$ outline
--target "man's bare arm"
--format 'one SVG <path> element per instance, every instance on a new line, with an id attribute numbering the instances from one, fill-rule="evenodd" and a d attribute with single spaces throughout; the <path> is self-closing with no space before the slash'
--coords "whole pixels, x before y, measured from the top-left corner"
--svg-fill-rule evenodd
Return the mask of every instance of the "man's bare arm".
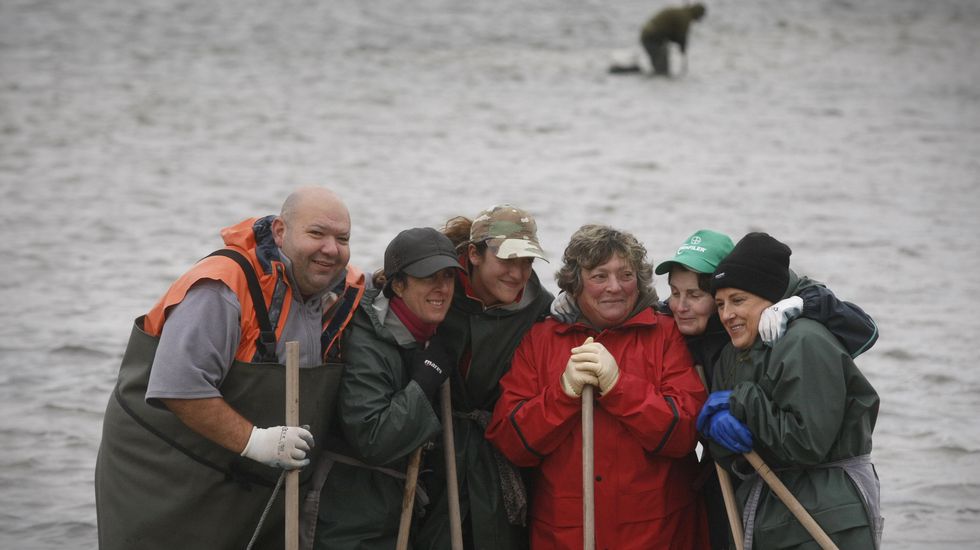
<path id="1" fill-rule="evenodd" d="M 197 433 L 229 450 L 239 454 L 244 450 L 251 434 L 253 424 L 238 413 L 221 397 L 197 399 L 160 399 L 160 401 L 186 425 Z"/>

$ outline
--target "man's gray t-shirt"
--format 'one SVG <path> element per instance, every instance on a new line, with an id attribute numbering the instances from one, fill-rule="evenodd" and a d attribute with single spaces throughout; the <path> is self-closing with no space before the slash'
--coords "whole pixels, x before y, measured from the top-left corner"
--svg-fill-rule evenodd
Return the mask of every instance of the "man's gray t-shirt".
<path id="1" fill-rule="evenodd" d="M 203 278 L 193 285 L 180 303 L 170 309 L 162 331 L 150 375 L 146 397 L 147 403 L 160 407 L 159 398 L 190 399 L 221 397 L 220 387 L 232 364 L 240 342 L 240 306 L 236 294 L 222 282 Z M 276 344 L 276 350 L 280 363 L 286 363 L 285 342 L 294 340 L 300 343 L 300 368 L 321 365 L 322 293 L 304 300 L 298 292 L 294 292 L 290 309 L 283 331 Z M 290 276 L 289 261 L 284 259 Z"/>

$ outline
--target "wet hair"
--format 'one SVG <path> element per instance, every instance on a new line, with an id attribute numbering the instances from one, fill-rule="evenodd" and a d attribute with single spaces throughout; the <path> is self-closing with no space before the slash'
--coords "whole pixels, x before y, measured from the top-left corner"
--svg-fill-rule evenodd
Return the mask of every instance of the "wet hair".
<path id="1" fill-rule="evenodd" d="M 372 274 L 372 283 L 375 288 L 380 288 L 385 296 L 390 298 L 394 295 L 393 286 L 396 281 L 406 285 L 408 276 L 402 272 L 395 273 L 390 278 L 385 276 L 383 268 L 380 268 Z"/>
<path id="2" fill-rule="evenodd" d="M 583 287 L 582 271 L 592 269 L 608 261 L 614 254 L 622 256 L 636 272 L 638 290 L 641 301 L 650 295 L 656 300 L 656 292 L 652 285 L 653 277 L 653 267 L 646 259 L 647 250 L 631 233 L 620 231 L 607 226 L 591 224 L 583 226 L 572 235 L 563 255 L 563 265 L 554 275 L 559 288 L 572 296 L 578 296 Z"/>
<path id="3" fill-rule="evenodd" d="M 385 284 L 387 279 L 386 278 L 383 268 L 378 268 L 372 275 L 371 279 L 372 285 L 376 288 L 382 288 Z"/>
<path id="4" fill-rule="evenodd" d="M 474 244 L 470 239 L 472 220 L 463 216 L 456 216 L 447 220 L 441 232 L 447 236 L 453 244 L 458 254 L 466 254 L 469 245 L 472 244 L 476 247 L 476 252 L 482 257 L 488 248 L 487 241 L 482 241 Z"/>
<path id="5" fill-rule="evenodd" d="M 713 273 L 702 273 L 689 268 L 682 264 L 675 262 L 671 267 L 671 269 L 668 275 L 668 283 L 675 268 L 678 269 L 691 272 L 696 275 L 697 283 L 699 289 L 710 294 L 712 293 L 711 288 L 711 282 L 713 277 Z"/>

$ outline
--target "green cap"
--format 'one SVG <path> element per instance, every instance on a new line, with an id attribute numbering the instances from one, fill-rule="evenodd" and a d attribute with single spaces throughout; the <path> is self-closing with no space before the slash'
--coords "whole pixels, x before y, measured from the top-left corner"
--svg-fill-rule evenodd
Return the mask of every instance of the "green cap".
<path id="1" fill-rule="evenodd" d="M 473 221 L 471 228 L 470 241 L 474 243 L 486 241 L 488 246 L 498 258 L 505 259 L 527 257 L 539 258 L 548 261 L 538 242 L 534 218 L 526 211 L 507 204 L 494 206 L 484 211 Z"/>
<path id="2" fill-rule="evenodd" d="M 656 274 L 668 273 L 674 264 L 679 264 L 696 273 L 713 273 L 718 265 L 731 251 L 734 247 L 734 243 L 727 235 L 713 231 L 702 229 L 691 235 L 677 250 L 674 257 L 670 260 L 662 262 L 655 269 Z"/>

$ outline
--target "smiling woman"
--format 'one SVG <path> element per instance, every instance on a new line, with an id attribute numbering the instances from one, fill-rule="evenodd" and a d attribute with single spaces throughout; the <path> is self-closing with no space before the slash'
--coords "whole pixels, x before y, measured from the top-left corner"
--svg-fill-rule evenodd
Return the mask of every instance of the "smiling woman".
<path id="1" fill-rule="evenodd" d="M 367 291 L 342 343 L 346 366 L 340 385 L 337 412 L 340 428 L 333 431 L 323 459 L 317 466 L 316 480 L 326 478 L 321 491 L 326 495 L 319 506 L 315 537 L 316 549 L 393 548 L 397 540 L 404 479 L 409 455 L 442 431 L 433 401 L 438 388 L 452 373 L 455 363 L 446 352 L 445 341 L 436 331 L 449 310 L 454 291 L 454 273 L 461 268 L 450 240 L 433 228 L 414 228 L 400 232 L 386 248 L 384 260 L 385 286 Z"/>
<path id="2" fill-rule="evenodd" d="M 654 271 L 658 274 L 669 273 L 668 280 L 671 292 L 668 304 L 680 331 L 687 337 L 695 337 L 703 335 L 709 328 L 715 312 L 714 300 L 710 292 L 711 275 L 717 265 L 733 248 L 734 244 L 728 236 L 711 230 L 703 229 L 694 233 L 678 248 L 674 257 L 659 264 Z M 695 359 L 699 359 L 698 354 L 692 349 Z M 702 360 L 699 364 L 705 364 Z"/>
<path id="3" fill-rule="evenodd" d="M 423 324 L 437 325 L 446 317 L 454 291 L 453 285 L 455 274 L 462 269 L 456 258 L 452 243 L 442 234 L 432 228 L 417 228 L 401 232 L 387 248 L 385 256 L 385 270 L 386 282 L 383 290 L 385 297 L 392 298 L 396 308 L 410 314 Z"/>
<path id="4" fill-rule="evenodd" d="M 761 479 L 743 475 L 751 472 L 741 453 L 758 452 L 840 548 L 872 550 L 880 546 L 881 528 L 878 478 L 870 459 L 872 436 L 879 409 L 878 395 L 838 340 L 821 324 L 806 318 L 795 320 L 782 338 L 768 347 L 758 336 L 758 320 L 765 308 L 782 296 L 791 278 L 789 269 L 790 247 L 764 233 L 748 233 L 718 266 L 712 281 L 720 317 L 732 340 L 716 364 L 711 395 L 699 417 L 698 426 L 710 439 L 710 451 L 719 463 L 745 480 L 737 489 L 746 527 L 744 546 L 759 549 L 812 547 L 810 536 L 797 521 L 788 520 L 789 510 L 773 493 L 761 490 Z"/>
<path id="5" fill-rule="evenodd" d="M 638 303 L 646 307 L 657 301 L 657 295 L 652 286 L 652 266 L 645 261 L 646 250 L 633 235 L 606 226 L 586 225 L 579 229 L 572 237 L 563 257 L 564 264 L 556 275 L 556 280 L 560 288 L 576 300 L 578 308 L 592 326 L 600 330 L 620 324 L 633 314 Z"/>
<path id="6" fill-rule="evenodd" d="M 786 326 L 792 316 L 797 315 L 815 320 L 826 326 L 853 355 L 873 344 L 878 335 L 874 321 L 856 306 L 839 300 L 829 289 L 804 277 L 798 277 L 790 271 L 790 284 L 777 281 L 776 286 L 784 285 L 786 302 L 802 303 L 802 307 L 765 307 L 772 302 L 777 302 L 784 294 L 772 295 L 770 301 L 758 302 L 744 295 L 732 296 L 732 304 L 725 307 L 726 312 L 738 312 L 729 316 L 728 323 L 734 330 L 727 330 L 711 290 L 713 275 L 718 266 L 732 251 L 735 245 L 727 235 L 703 228 L 689 236 L 677 249 L 675 255 L 657 266 L 656 274 L 669 273 L 668 280 L 671 291 L 667 304 L 692 354 L 695 364 L 704 367 L 709 387 L 714 379 L 712 369 L 722 350 L 733 339 L 737 347 L 746 339 L 750 344 L 760 332 L 760 324 L 767 315 Z M 730 537 L 727 517 L 718 483 L 711 480 L 703 486 L 713 548 L 726 548 Z M 713 467 L 709 452 L 702 455 L 702 463 L 711 471 Z M 756 306 L 748 320 L 744 310 L 751 305 Z M 718 290 L 718 298 L 727 298 L 729 290 Z"/>
<path id="7" fill-rule="evenodd" d="M 440 328 L 458 365 L 452 384 L 452 399 L 456 465 L 464 546 L 468 548 L 476 546 L 488 550 L 520 550 L 528 546 L 525 517 L 527 501 L 521 475 L 485 438 L 486 423 L 499 394 L 498 382 L 510 367 L 514 350 L 527 330 L 546 312 L 553 297 L 541 284 L 532 266 L 537 259 L 547 260 L 538 240 L 536 221 L 530 212 L 513 205 L 501 204 L 484 209 L 473 220 L 459 215 L 447 221 L 444 231 L 455 244 L 463 271 L 457 273 L 454 293 L 449 313 Z M 447 465 L 444 452 L 426 453 L 422 476 L 431 499 L 413 546 L 418 550 L 439 550 L 450 547 L 450 497 L 446 489 Z"/>
<path id="8" fill-rule="evenodd" d="M 391 286 L 392 292 L 402 300 L 407 308 L 424 323 L 436 324 L 442 321 L 448 311 L 453 292 L 454 272 L 456 268 L 448 267 L 425 277 L 415 277 L 407 275 L 403 278 L 394 279 Z"/>
<path id="9" fill-rule="evenodd" d="M 583 286 L 577 300 L 583 314 L 596 328 L 605 328 L 618 325 L 627 318 L 635 305 L 638 295 L 636 278 L 633 268 L 622 255 L 614 255 L 605 262 L 591 269 L 583 269 Z"/>
<path id="10" fill-rule="evenodd" d="M 582 431 L 575 428 L 581 424 L 582 390 L 586 383 L 598 387 L 594 415 L 595 453 L 595 510 L 620 510 L 619 514 L 596 513 L 595 547 L 624 549 L 673 548 L 687 550 L 708 548 L 705 515 L 698 505 L 694 482 L 697 472 L 695 418 L 706 394 L 694 370 L 684 340 L 671 318 L 652 309 L 657 297 L 651 285 L 653 268 L 646 260 L 646 250 L 633 235 L 606 226 L 586 225 L 572 235 L 556 277 L 559 287 L 575 300 L 581 316 L 567 323 L 553 317 L 533 326 L 516 351 L 510 372 L 500 382 L 502 392 L 486 435 L 516 465 L 535 468 L 530 528 L 532 548 L 579 547 L 583 538 Z"/>
<path id="11" fill-rule="evenodd" d="M 751 293 L 731 288 L 722 288 L 717 291 L 715 301 L 719 316 L 735 348 L 740 349 L 748 349 L 759 335 L 759 321 L 764 310 L 774 303 Z"/>

